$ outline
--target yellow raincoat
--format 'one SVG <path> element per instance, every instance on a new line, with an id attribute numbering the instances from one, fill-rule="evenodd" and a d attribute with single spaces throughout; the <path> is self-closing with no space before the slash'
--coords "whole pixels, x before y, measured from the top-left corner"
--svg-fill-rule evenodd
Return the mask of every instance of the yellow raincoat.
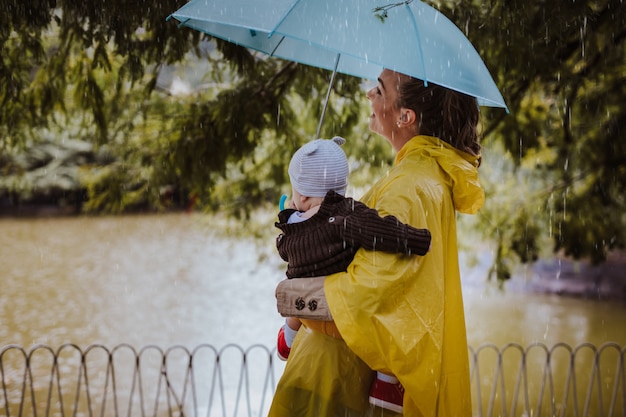
<path id="1" fill-rule="evenodd" d="M 279 383 L 270 413 L 271 417 L 319 417 L 381 415 L 379 410 L 376 415 L 366 401 L 372 374 L 369 368 L 395 374 L 405 388 L 404 416 L 419 417 L 471 416 L 471 407 L 468 353 L 458 260 L 455 211 L 474 214 L 484 203 L 484 193 L 478 181 L 478 157 L 467 154 L 434 137 L 418 136 L 410 140 L 397 154 L 394 165 L 386 176 L 378 181 L 361 201 L 377 209 L 382 216 L 391 214 L 414 227 L 429 229 L 432 235 L 431 249 L 424 257 L 399 255 L 360 249 L 346 272 L 328 276 L 325 281 L 325 292 L 334 320 L 344 340 L 312 330 L 319 327 L 317 323 L 305 323 L 295 340 L 284 374 Z"/>

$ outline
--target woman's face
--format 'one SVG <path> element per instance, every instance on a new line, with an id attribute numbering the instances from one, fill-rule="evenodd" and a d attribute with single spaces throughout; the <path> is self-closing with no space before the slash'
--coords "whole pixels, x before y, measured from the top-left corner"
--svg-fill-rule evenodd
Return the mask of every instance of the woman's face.
<path id="1" fill-rule="evenodd" d="M 400 79 L 400 74 L 386 69 L 381 72 L 378 80 L 378 84 L 367 92 L 367 96 L 370 101 L 372 110 L 370 117 L 370 130 L 383 136 L 393 145 L 401 115 L 400 110 L 397 105 Z"/>

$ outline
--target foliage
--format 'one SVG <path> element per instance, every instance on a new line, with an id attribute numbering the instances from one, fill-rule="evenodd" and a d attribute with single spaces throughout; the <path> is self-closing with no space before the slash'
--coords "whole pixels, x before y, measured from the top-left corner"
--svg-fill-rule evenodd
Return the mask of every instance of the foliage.
<path id="1" fill-rule="evenodd" d="M 3 176 L 0 194 L 31 193 L 36 187 L 14 156 L 43 145 L 63 148 L 66 141 L 81 141 L 91 146 L 94 157 L 81 165 L 77 194 L 85 197 L 84 212 L 120 212 L 140 208 L 161 209 L 195 203 L 203 209 L 228 212 L 245 220 L 253 209 L 275 203 L 287 184 L 286 166 L 292 152 L 315 132 L 330 76 L 329 72 L 261 56 L 226 42 L 212 40 L 197 32 L 166 21 L 167 16 L 184 4 L 184 0 L 152 2 L 37 0 L 27 2 L 7 0 L 0 6 L 7 23 L 0 28 L 0 171 Z M 513 260 L 531 261 L 540 255 L 547 237 L 554 251 L 602 262 L 609 250 L 625 248 L 626 142 L 622 129 L 626 122 L 626 9 L 619 0 L 585 1 L 473 1 L 441 0 L 434 4 L 467 34 L 492 72 L 511 112 L 483 108 L 484 162 L 481 173 L 488 195 L 487 205 L 476 218 L 477 227 L 498 245 L 493 275 L 501 281 L 509 277 Z M 363 186 L 393 158 L 387 145 L 367 131 L 367 102 L 360 80 L 340 75 L 336 81 L 321 137 L 346 136 L 355 188 Z M 202 87 L 187 95 L 175 95 L 162 80 L 176 66 L 202 72 Z"/>
<path id="2" fill-rule="evenodd" d="M 541 153 L 534 153 L 529 159 L 530 163 L 517 164 L 516 158 L 509 152 L 504 149 L 501 143 L 495 143 L 483 150 L 483 162 L 479 170 L 481 181 L 486 193 L 486 205 L 474 216 L 460 216 L 461 244 L 467 245 L 466 241 L 487 241 L 493 245 L 493 263 L 488 272 L 488 279 L 495 279 L 499 284 L 510 279 L 518 262 L 530 263 L 549 255 L 546 247 L 554 222 L 554 213 L 549 210 L 549 202 L 545 199 L 551 192 L 550 188 L 555 176 L 551 172 L 535 167 L 541 161 L 551 161 L 554 157 L 551 151 L 546 150 Z"/>
<path id="3" fill-rule="evenodd" d="M 503 207 L 512 216 L 507 222 L 506 230 L 514 231 L 513 236 L 500 236 L 501 242 L 497 251 L 505 259 L 516 257 L 527 261 L 526 248 L 539 247 L 541 234 L 516 231 L 516 224 L 529 224 L 525 217 L 552 239 L 554 251 L 576 258 L 589 257 L 594 263 L 604 260 L 609 251 L 624 249 L 626 238 L 624 193 L 626 189 L 626 143 L 623 130 L 626 114 L 624 99 L 626 95 L 626 10 L 621 1 L 608 0 L 575 2 L 513 1 L 492 0 L 465 5 L 447 3 L 448 15 L 468 33 L 496 79 L 511 111 L 507 116 L 491 110 L 484 111 L 487 121 L 485 128 L 487 149 L 501 141 L 514 164 L 510 171 L 538 172 L 545 191 L 532 197 L 536 199 L 537 209 L 530 212 Z M 485 213 L 496 214 L 488 202 Z M 520 179 L 510 187 L 520 188 Z"/>

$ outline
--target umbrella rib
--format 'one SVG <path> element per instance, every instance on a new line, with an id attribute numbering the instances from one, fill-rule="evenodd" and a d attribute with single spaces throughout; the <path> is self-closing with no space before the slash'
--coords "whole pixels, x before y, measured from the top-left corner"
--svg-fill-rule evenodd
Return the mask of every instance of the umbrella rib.
<path id="1" fill-rule="evenodd" d="M 272 56 L 274 56 L 275 53 L 282 43 L 285 38 L 285 36 L 283 36 L 270 53 L 269 55 Z M 268 37 L 269 39 L 269 36 Z"/>
<path id="2" fill-rule="evenodd" d="M 419 31 L 418 26 L 412 11 L 408 3 L 406 1 L 405 6 L 408 12 L 412 22 L 417 38 L 418 42 L 417 42 L 421 59 L 421 66 L 422 66 L 424 86 L 427 87 L 428 83 L 425 64 L 425 60 L 421 44 L 421 40 Z"/>
<path id="3" fill-rule="evenodd" d="M 271 31 L 269 33 L 267 38 L 271 38 L 276 30 L 283 22 L 296 6 L 300 1 L 301 0 L 296 0 L 290 7 L 287 11 L 281 18 Z"/>
<path id="4" fill-rule="evenodd" d="M 186 25 L 187 22 L 191 20 L 191 18 L 188 18 L 183 21 L 182 21 L 176 26 L 179 28 Z M 171 14 L 166 17 L 166 21 L 168 21 L 174 16 Z"/>
<path id="5" fill-rule="evenodd" d="M 185 25 L 187 25 L 185 24 L 191 20 L 191 18 L 189 18 L 179 24 L 178 26 L 179 28 Z"/>

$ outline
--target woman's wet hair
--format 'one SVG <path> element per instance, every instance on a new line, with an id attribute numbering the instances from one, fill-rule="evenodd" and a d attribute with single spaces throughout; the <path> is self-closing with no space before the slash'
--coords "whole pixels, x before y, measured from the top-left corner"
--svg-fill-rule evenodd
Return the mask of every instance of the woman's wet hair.
<path id="1" fill-rule="evenodd" d="M 398 96 L 399 106 L 413 110 L 417 115 L 419 126 L 419 134 L 437 137 L 447 142 L 459 150 L 475 155 L 479 155 L 481 148 L 478 135 L 479 109 L 476 98 L 430 83 L 425 87 L 423 81 L 409 76 L 401 76 Z"/>

